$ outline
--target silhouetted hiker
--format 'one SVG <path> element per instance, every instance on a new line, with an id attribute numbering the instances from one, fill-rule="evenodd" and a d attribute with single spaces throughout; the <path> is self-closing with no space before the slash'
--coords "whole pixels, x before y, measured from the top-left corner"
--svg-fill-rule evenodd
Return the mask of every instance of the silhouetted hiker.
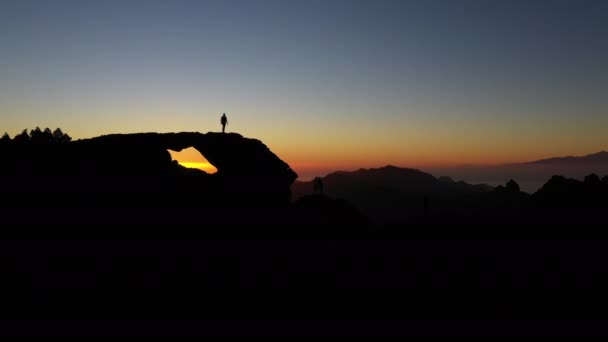
<path id="1" fill-rule="evenodd" d="M 225 113 L 224 112 L 221 118 L 222 132 L 223 134 L 225 131 L 225 126 L 227 125 L 228 121 L 228 120 Z"/>
<path id="2" fill-rule="evenodd" d="M 322 179 L 319 177 L 315 177 L 313 181 L 313 192 L 316 193 L 323 194 L 323 188 Z"/>

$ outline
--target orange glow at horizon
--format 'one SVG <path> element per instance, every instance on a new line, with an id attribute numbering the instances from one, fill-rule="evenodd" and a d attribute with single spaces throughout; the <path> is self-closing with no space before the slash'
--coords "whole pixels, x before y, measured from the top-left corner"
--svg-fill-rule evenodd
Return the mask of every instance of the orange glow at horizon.
<path id="1" fill-rule="evenodd" d="M 336 171 L 354 171 L 360 169 L 379 168 L 389 165 L 406 168 L 412 168 L 424 171 L 435 169 L 453 169 L 463 167 L 484 167 L 497 166 L 506 164 L 528 162 L 552 157 L 575 156 L 581 156 L 603 150 L 602 146 L 591 146 L 585 149 L 580 149 L 567 146 L 543 146 L 539 144 L 532 144 L 525 146 L 514 146 L 506 144 L 488 143 L 481 146 L 468 146 L 457 141 L 450 145 L 444 144 L 428 144 L 428 146 L 419 146 L 415 143 L 411 146 L 392 148 L 386 145 L 381 149 L 373 150 L 365 146 L 354 146 L 342 145 L 342 154 L 330 149 L 312 148 L 317 152 L 313 155 L 296 149 L 292 150 L 278 151 L 283 158 L 298 175 L 298 180 L 307 181 L 317 176 L 323 176 Z M 489 151 L 484 148 L 489 147 Z"/>

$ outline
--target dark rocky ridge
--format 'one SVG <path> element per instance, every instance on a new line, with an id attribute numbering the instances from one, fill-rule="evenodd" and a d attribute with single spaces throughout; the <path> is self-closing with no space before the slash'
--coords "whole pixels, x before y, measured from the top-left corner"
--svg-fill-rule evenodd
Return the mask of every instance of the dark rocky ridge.
<path id="1" fill-rule="evenodd" d="M 273 217 L 269 212 L 282 210 L 290 204 L 290 187 L 298 175 L 259 140 L 245 138 L 235 133 L 161 133 L 113 134 L 61 144 L 38 145 L 34 144 L 19 144 L 3 145 L 0 149 L 4 164 L 0 173 L 5 182 L 5 195 L 12 200 L 3 210 L 6 221 L 29 223 L 37 225 L 55 221 L 69 224 L 114 226 L 127 223 L 133 225 L 210 223 L 227 225 L 232 223 L 255 222 L 256 216 Z M 204 172 L 185 168 L 173 161 L 167 149 L 178 151 L 189 147 L 195 148 L 219 170 L 216 174 L 211 175 Z"/>
<path id="2" fill-rule="evenodd" d="M 97 163 L 97 167 L 107 167 L 119 162 L 121 167 L 134 168 L 145 168 L 152 170 L 170 172 L 174 169 L 167 148 L 178 152 L 185 148 L 193 147 L 201 153 L 206 159 L 218 169 L 216 178 L 220 179 L 228 187 L 239 190 L 241 194 L 247 193 L 276 202 L 285 202 L 289 200 L 289 187 L 298 176 L 288 165 L 274 154 L 260 140 L 245 138 L 236 133 L 216 133 L 210 132 L 205 134 L 181 132 L 160 134 L 155 133 L 123 134 L 106 135 L 99 137 L 75 142 L 74 148 L 78 150 L 84 148 L 90 156 L 84 159 Z"/>

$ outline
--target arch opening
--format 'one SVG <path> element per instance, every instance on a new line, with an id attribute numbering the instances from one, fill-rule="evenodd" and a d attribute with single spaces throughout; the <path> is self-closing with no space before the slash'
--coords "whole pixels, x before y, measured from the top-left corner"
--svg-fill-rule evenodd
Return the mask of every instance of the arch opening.
<path id="1" fill-rule="evenodd" d="M 172 160 L 177 161 L 181 165 L 187 168 L 199 169 L 209 174 L 213 174 L 217 172 L 217 168 L 208 161 L 199 151 L 192 147 L 182 149 L 182 150 L 178 152 L 170 149 L 166 150 L 170 153 Z"/>

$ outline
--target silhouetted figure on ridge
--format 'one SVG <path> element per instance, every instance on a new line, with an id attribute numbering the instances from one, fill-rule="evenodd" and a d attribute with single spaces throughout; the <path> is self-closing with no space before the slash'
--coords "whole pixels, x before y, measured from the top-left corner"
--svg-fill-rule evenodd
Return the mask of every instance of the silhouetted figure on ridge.
<path id="1" fill-rule="evenodd" d="M 222 132 L 223 133 L 225 133 L 225 126 L 227 125 L 228 121 L 228 120 L 225 113 L 224 112 L 221 118 Z"/>
<path id="2" fill-rule="evenodd" d="M 322 179 L 319 177 L 315 177 L 313 181 L 313 191 L 314 193 L 323 194 L 323 186 Z"/>

